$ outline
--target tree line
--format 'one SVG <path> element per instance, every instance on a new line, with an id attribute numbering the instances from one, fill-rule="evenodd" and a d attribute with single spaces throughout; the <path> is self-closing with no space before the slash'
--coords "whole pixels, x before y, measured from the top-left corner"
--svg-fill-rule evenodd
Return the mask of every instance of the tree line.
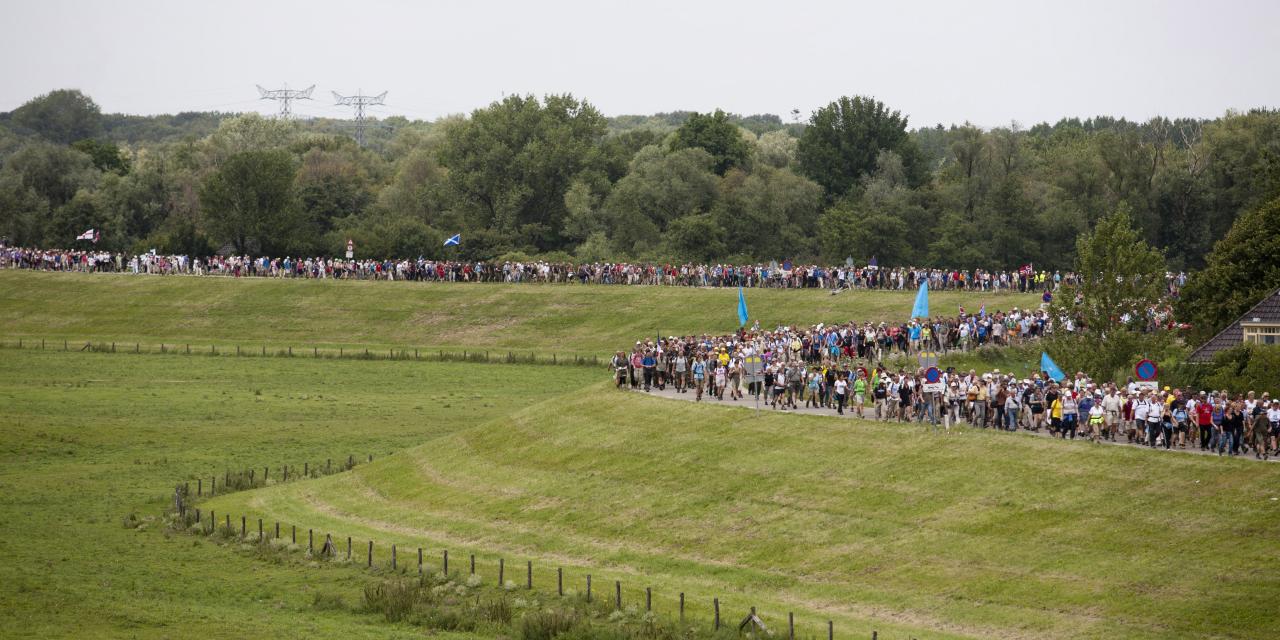
<path id="1" fill-rule="evenodd" d="M 192 113 L 160 116 L 108 115 L 79 91 L 59 89 L 0 116 L 0 234 L 13 244 L 67 248 L 84 229 L 99 228 L 105 249 L 203 254 L 219 250 L 277 255 L 339 255 L 350 237 L 362 257 L 446 257 L 489 259 L 510 255 L 572 260 L 731 261 L 879 259 L 880 264 L 956 267 L 1070 269 L 1077 258 L 1076 239 L 1109 213 L 1125 206 L 1141 238 L 1161 251 L 1168 269 L 1196 269 L 1242 213 L 1280 196 L 1280 111 L 1258 110 L 1208 120 L 1155 118 L 1141 123 L 1107 117 L 985 129 L 968 124 L 913 128 L 905 115 L 865 95 L 840 97 L 807 118 L 686 112 L 607 118 L 587 101 L 568 95 L 510 96 L 468 114 L 427 122 L 395 117 L 376 122 L 363 149 L 351 139 L 349 124 L 340 120 L 282 121 L 249 114 Z M 455 232 L 465 239 L 457 249 L 441 246 Z"/>

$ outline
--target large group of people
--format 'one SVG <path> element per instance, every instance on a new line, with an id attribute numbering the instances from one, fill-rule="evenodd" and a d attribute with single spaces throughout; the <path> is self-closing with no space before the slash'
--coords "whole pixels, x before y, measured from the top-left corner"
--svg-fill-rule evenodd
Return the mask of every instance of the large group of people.
<path id="1" fill-rule="evenodd" d="M 692 394 L 695 401 L 735 402 L 749 398 L 775 410 L 814 409 L 878 420 L 928 422 L 945 430 L 962 421 L 981 428 L 1045 433 L 1061 438 L 1118 441 L 1162 449 L 1198 449 L 1231 456 L 1251 454 L 1262 460 L 1277 455 L 1280 444 L 1280 400 L 1261 395 L 1150 386 L 1131 379 L 1124 383 L 1096 382 L 1082 373 L 1056 380 L 1044 371 L 1021 378 L 1009 373 L 943 370 L 928 392 L 925 367 L 902 367 L 892 371 L 883 364 L 887 349 L 908 353 L 921 348 L 966 349 L 983 343 L 1008 344 L 1042 335 L 1053 327 L 1041 310 L 1007 313 L 968 315 L 891 327 L 868 323 L 764 331 L 744 329 L 729 336 L 691 336 L 639 341 L 630 351 L 618 351 L 611 361 L 617 387 L 644 391 L 673 389 L 678 394 Z M 975 340 L 932 342 L 942 335 L 952 336 L 956 327 Z M 948 330 L 925 333 L 931 324 Z"/>
<path id="2" fill-rule="evenodd" d="M 418 259 L 379 260 L 314 257 L 256 257 L 232 255 L 200 257 L 146 253 L 133 255 L 92 250 L 59 250 L 9 247 L 0 248 L 0 268 L 165 275 L 468 282 L 543 283 L 714 287 L 852 289 L 910 290 L 927 281 L 931 289 L 997 292 L 1040 292 L 1075 282 L 1075 273 L 1037 270 L 1030 265 L 1008 270 L 955 269 L 837 265 L 778 263 L 738 265 L 720 264 L 667 264 L 612 262 L 569 263 L 542 261 L 474 261 Z M 1169 273 L 1166 283 L 1171 296 L 1185 283 L 1185 274 Z"/>

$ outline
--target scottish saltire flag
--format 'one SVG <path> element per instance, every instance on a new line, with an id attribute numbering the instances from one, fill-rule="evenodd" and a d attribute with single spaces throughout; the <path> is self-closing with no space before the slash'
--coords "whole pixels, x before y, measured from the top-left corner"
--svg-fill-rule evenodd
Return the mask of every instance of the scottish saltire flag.
<path id="1" fill-rule="evenodd" d="M 1042 352 L 1042 356 L 1041 360 L 1040 369 L 1048 375 L 1052 380 L 1059 382 L 1065 378 L 1066 376 L 1054 361 L 1048 356 L 1047 352 Z"/>
<path id="2" fill-rule="evenodd" d="M 916 318 L 929 318 L 928 303 L 928 292 L 927 281 L 921 283 L 913 308 L 911 317 Z"/>
<path id="3" fill-rule="evenodd" d="M 456 234 L 445 241 L 443 246 L 458 246 L 460 243 L 460 234 Z"/>
<path id="4" fill-rule="evenodd" d="M 744 326 L 747 324 L 749 316 L 744 291 L 740 285 L 738 300 L 737 313 L 740 326 Z"/>
<path id="5" fill-rule="evenodd" d="M 76 240 L 91 240 L 96 241 L 96 234 L 94 229 L 90 229 L 76 237 Z"/>

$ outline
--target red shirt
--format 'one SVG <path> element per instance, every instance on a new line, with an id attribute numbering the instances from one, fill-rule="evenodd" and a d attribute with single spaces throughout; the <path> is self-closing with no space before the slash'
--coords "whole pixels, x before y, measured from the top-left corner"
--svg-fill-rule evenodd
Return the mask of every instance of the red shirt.
<path id="1" fill-rule="evenodd" d="M 1199 426 L 1209 426 L 1212 422 L 1212 406 L 1206 402 L 1197 403 L 1196 414 L 1197 412 L 1197 422 Z"/>

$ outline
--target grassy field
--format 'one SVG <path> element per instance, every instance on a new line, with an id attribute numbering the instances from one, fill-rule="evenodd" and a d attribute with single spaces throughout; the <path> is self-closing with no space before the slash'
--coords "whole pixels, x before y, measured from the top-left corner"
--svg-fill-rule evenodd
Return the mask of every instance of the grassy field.
<path id="1" fill-rule="evenodd" d="M 47 352 L 0 350 L 0 397 L 5 433 L 0 450 L 0 636 L 43 638 L 337 637 L 420 637 L 421 632 L 388 626 L 377 618 L 311 608 L 316 592 L 335 593 L 356 604 L 365 579 L 358 572 L 264 564 L 200 540 L 162 535 L 154 525 L 139 531 L 121 525 L 127 514 L 158 515 L 169 501 L 174 482 L 197 478 L 252 466 L 279 466 L 373 454 L 377 457 L 485 423 L 527 405 L 590 383 L 601 374 L 585 368 L 232 358 Z"/>
<path id="2" fill-rule="evenodd" d="M 46 273 L 0 270 L 0 337 L 184 343 L 281 347 L 290 345 L 460 348 L 594 354 L 604 355 L 654 334 L 727 333 L 736 328 L 736 289 L 603 286 L 434 284 L 391 282 L 243 279 Z M 752 290 L 747 292 L 750 314 L 764 326 L 856 320 L 901 320 L 910 313 L 914 293 L 853 291 L 836 296 L 818 290 Z M 1038 304 L 1037 295 L 933 292 L 930 300 L 935 313 L 955 313 L 961 304 L 973 312 L 985 303 L 990 311 Z"/>
<path id="3" fill-rule="evenodd" d="M 420 637 L 424 630 L 385 623 L 377 616 L 313 607 L 317 593 L 356 603 L 367 578 L 358 568 L 263 562 L 212 541 L 122 525 L 127 514 L 159 515 L 175 482 L 235 470 L 376 454 L 377 460 L 347 473 L 216 497 L 200 507 L 377 542 L 378 561 L 385 564 L 387 547 L 451 549 L 457 567 L 473 552 L 487 581 L 506 558 L 509 580 L 521 581 L 525 560 L 536 561 L 538 586 L 552 588 L 555 566 L 565 567 L 568 586 L 581 592 L 588 571 L 602 597 L 620 579 L 626 602 L 642 602 L 643 587 L 654 587 L 655 609 L 673 613 L 677 592 L 687 592 L 691 614 L 709 623 L 711 598 L 720 597 L 727 621 L 756 605 L 775 627 L 793 610 L 804 636 L 822 636 L 826 619 L 836 620 L 837 637 L 961 637 L 1061 638 L 1271 637 L 1280 625 L 1280 491 L 1278 466 L 970 431 L 942 437 L 908 427 L 678 403 L 612 391 L 594 368 L 421 362 L 114 354 L 1 349 L 0 403 L 5 421 L 0 472 L 0 635 L 7 637 Z M 735 292 L 725 290 L 192 279 L 0 272 L 0 340 L 28 337 L 233 345 L 401 346 L 604 353 L 644 335 L 732 329 Z M 760 291 L 747 294 L 763 324 L 899 317 L 910 307 L 911 294 Z M 1033 297 L 933 295 L 935 309 L 1025 306 Z M 962 368 L 1021 367 L 1033 349 L 942 360 Z"/>
<path id="4" fill-rule="evenodd" d="M 484 552 L 482 574 L 493 577 L 495 552 L 519 569 L 530 558 L 541 562 L 543 585 L 554 578 L 549 563 L 566 566 L 579 589 L 584 572 L 594 569 L 598 586 L 622 579 L 633 603 L 644 586 L 653 586 L 667 612 L 681 590 L 704 612 L 713 595 L 739 614 L 753 604 L 776 622 L 795 609 L 812 631 L 829 615 L 855 637 L 876 628 L 920 637 L 1123 638 L 1262 638 L 1279 629 L 1280 513 L 1280 467 L 1255 463 L 965 430 L 950 436 L 931 435 L 916 427 L 742 411 L 725 407 L 676 403 L 598 386 L 454 433 L 339 476 L 217 498 L 209 506 L 229 513 L 259 515 L 390 545 Z"/>

